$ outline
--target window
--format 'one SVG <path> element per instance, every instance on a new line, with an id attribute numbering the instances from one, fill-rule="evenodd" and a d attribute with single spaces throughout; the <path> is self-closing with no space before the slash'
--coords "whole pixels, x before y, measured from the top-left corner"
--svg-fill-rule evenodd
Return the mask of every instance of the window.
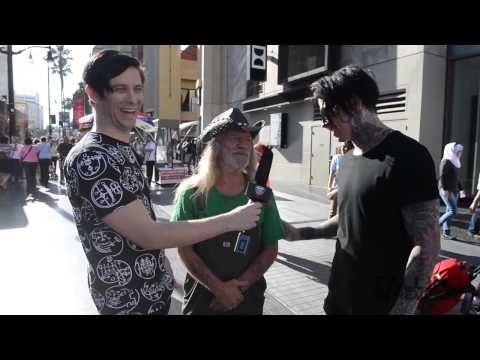
<path id="1" fill-rule="evenodd" d="M 196 90 L 194 89 L 183 89 L 182 87 L 181 92 L 181 111 L 184 112 L 193 112 L 195 108 L 194 105 L 195 104 L 197 100 L 196 95 Z"/>
<path id="2" fill-rule="evenodd" d="M 252 97 L 258 96 L 264 93 L 264 83 L 262 82 L 257 81 L 253 80 L 247 80 L 247 98 Z"/>
<path id="3" fill-rule="evenodd" d="M 326 71 L 328 68 L 328 45 L 280 45 L 279 50 L 279 70 L 278 81 L 280 84 L 311 76 Z"/>

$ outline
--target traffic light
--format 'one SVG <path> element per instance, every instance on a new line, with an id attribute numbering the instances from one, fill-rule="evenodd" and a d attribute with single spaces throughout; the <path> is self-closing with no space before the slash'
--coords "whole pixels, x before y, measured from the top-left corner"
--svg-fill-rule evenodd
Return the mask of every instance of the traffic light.
<path id="1" fill-rule="evenodd" d="M 51 115 L 49 116 L 50 122 L 50 124 L 56 124 L 56 117 L 55 115 Z"/>

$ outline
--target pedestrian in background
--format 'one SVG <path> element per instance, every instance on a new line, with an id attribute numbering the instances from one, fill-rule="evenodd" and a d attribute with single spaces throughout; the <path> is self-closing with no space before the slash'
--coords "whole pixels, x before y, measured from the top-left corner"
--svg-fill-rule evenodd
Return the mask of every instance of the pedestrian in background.
<path id="1" fill-rule="evenodd" d="M 463 145 L 454 142 L 452 142 L 445 145 L 443 157 L 440 163 L 438 184 L 440 196 L 445 205 L 446 209 L 445 213 L 439 218 L 439 225 L 442 226 L 442 236 L 447 239 L 452 239 L 450 224 L 457 213 L 457 206 L 459 197 L 464 199 L 466 195 L 459 177 L 459 170 L 461 167 L 461 158 L 463 150 Z"/>
<path id="2" fill-rule="evenodd" d="M 35 194 L 36 190 L 36 172 L 38 161 L 38 151 L 36 146 L 32 144 L 32 139 L 28 137 L 25 140 L 25 144 L 22 149 L 20 153 L 20 159 L 25 170 L 26 180 L 26 191 L 27 195 L 31 194 Z"/>
<path id="3" fill-rule="evenodd" d="M 155 178 L 157 181 L 158 177 L 157 175 L 158 169 L 156 169 L 156 152 L 157 146 L 153 139 L 149 134 L 148 136 L 148 140 L 146 144 L 144 149 L 146 169 L 146 173 L 148 181 L 148 185 L 149 187 L 152 181 L 153 176 L 153 172 L 155 168 Z"/>
<path id="4" fill-rule="evenodd" d="M 469 209 L 472 214 L 469 224 L 468 230 L 472 237 L 476 240 L 480 240 L 480 233 L 479 235 L 480 227 L 480 209 L 478 206 L 480 202 L 480 174 L 477 186 L 477 192 L 472 202 L 469 207 Z"/>
<path id="5" fill-rule="evenodd" d="M 38 154 L 40 169 L 40 184 L 45 187 L 48 187 L 49 175 L 49 168 L 52 156 L 51 151 L 51 147 L 49 143 L 47 143 L 47 139 L 44 135 L 41 139 L 41 143 L 37 145 Z"/>
<path id="6" fill-rule="evenodd" d="M 57 148 L 57 151 L 59 155 L 60 163 L 60 184 L 65 184 L 64 163 L 66 158 L 68 154 L 73 147 L 73 145 L 72 145 L 67 137 L 63 137 L 60 141 L 60 142 Z"/>
<path id="7" fill-rule="evenodd" d="M 4 136 L 0 136 L 0 190 L 7 190 L 8 184 L 12 173 L 13 167 L 12 156 L 13 152 L 13 148 L 8 142 L 8 137 Z"/>
<path id="8" fill-rule="evenodd" d="M 53 139 L 50 136 L 49 140 L 51 148 L 51 168 L 52 180 L 56 180 L 58 179 L 57 174 L 57 162 L 59 158 L 58 149 L 58 141 Z"/>
<path id="9" fill-rule="evenodd" d="M 23 168 L 21 162 L 21 156 L 20 156 L 23 145 L 19 142 L 19 138 L 15 136 L 14 140 L 13 149 L 13 167 L 12 178 L 15 183 L 19 180 L 23 178 Z"/>
<path id="10" fill-rule="evenodd" d="M 346 153 L 350 150 L 353 149 L 353 145 L 351 141 L 347 141 L 339 147 L 339 153 L 334 155 L 331 161 L 330 168 L 330 172 L 328 181 L 327 192 L 327 197 L 330 201 L 330 209 L 329 218 L 331 218 L 337 214 L 338 203 L 338 199 L 337 194 L 338 193 L 337 180 L 336 180 L 338 175 L 342 157 Z"/>

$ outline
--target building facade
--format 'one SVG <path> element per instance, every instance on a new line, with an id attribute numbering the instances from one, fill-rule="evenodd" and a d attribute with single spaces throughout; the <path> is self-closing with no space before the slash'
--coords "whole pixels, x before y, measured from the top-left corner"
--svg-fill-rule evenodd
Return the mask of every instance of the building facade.
<path id="1" fill-rule="evenodd" d="M 201 67 L 202 101 L 201 108 L 202 128 L 208 124 L 214 116 L 230 107 L 235 106 L 243 110 L 251 122 L 263 119 L 267 125 L 261 136 L 276 142 L 272 177 L 288 176 L 294 182 L 325 187 L 328 179 L 328 164 L 338 145 L 336 139 L 316 121 L 318 117 L 316 105 L 311 99 L 309 85 L 318 78 L 349 64 L 357 65 L 369 70 L 379 84 L 380 96 L 377 106 L 378 117 L 387 125 L 417 140 L 428 148 L 438 168 L 445 144 L 454 141 L 465 146 L 461 176 L 468 191 L 475 191 L 480 170 L 480 150 L 477 144 L 480 136 L 479 116 L 480 68 L 480 46 L 474 45 L 241 45 L 206 45 L 201 47 Z"/>
<path id="2" fill-rule="evenodd" d="M 7 60 L 7 55 L 2 53 L 0 53 L 0 99 L 4 99 L 2 100 L 8 99 L 8 81 Z"/>
<path id="3" fill-rule="evenodd" d="M 15 99 L 15 108 L 25 114 L 28 122 L 28 129 L 30 130 L 34 129 L 43 130 L 44 128 L 43 110 L 43 106 L 39 102 L 39 98 L 38 94 L 34 95 L 16 94 Z"/>
<path id="4" fill-rule="evenodd" d="M 199 117 L 199 110 L 197 90 L 200 70 L 197 60 L 197 46 L 189 46 L 182 51 L 179 45 L 95 45 L 93 49 L 93 55 L 104 49 L 112 49 L 138 58 L 145 68 L 145 87 L 143 111 L 163 121 L 170 121 L 177 126 L 182 122 L 196 121 Z"/>

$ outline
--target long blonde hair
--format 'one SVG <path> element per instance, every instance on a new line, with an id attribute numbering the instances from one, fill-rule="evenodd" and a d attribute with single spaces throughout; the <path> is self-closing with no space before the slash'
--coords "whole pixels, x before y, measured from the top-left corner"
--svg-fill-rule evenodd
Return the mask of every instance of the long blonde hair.
<path id="1" fill-rule="evenodd" d="M 206 200 L 209 190 L 214 186 L 220 173 L 220 170 L 218 162 L 222 145 L 220 140 L 224 135 L 220 135 L 209 141 L 204 150 L 199 161 L 198 168 L 198 172 L 194 175 L 182 181 L 176 189 L 175 194 L 174 203 L 177 203 L 181 194 L 189 189 L 196 188 L 195 192 L 192 195 L 192 199 L 199 196 L 204 196 Z M 252 145 L 250 152 L 249 162 L 243 171 L 249 181 L 253 181 L 255 176 L 256 166 L 256 155 Z"/>

